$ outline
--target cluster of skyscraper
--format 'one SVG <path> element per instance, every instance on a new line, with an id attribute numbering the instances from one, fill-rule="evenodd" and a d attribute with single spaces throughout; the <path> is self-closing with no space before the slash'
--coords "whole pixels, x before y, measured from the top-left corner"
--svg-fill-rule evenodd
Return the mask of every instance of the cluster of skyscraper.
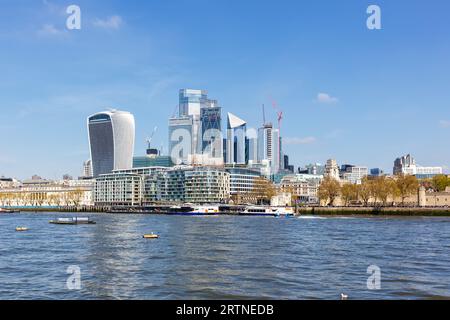
<path id="1" fill-rule="evenodd" d="M 278 129 L 273 128 L 272 123 L 264 123 L 262 127 L 257 130 L 253 129 L 247 129 L 247 122 L 232 113 L 227 113 L 226 136 L 222 132 L 222 120 L 221 109 L 216 100 L 208 99 L 206 90 L 181 89 L 179 95 L 179 114 L 169 120 L 169 152 L 174 163 L 192 165 L 213 165 L 230 164 L 267 167 L 267 175 L 278 173 L 284 163 L 282 159 L 281 139 Z"/>
<path id="2" fill-rule="evenodd" d="M 247 122 L 232 113 L 227 114 L 226 136 L 222 130 L 222 111 L 216 100 L 209 99 L 205 90 L 181 89 L 179 93 L 179 99 L 178 114 L 169 119 L 169 156 L 173 164 L 218 166 L 229 165 L 247 166 L 260 169 L 263 175 L 269 176 L 278 173 L 285 166 L 285 158 L 282 153 L 280 131 L 270 123 L 264 123 L 258 130 L 252 129 L 247 129 Z M 92 171 L 93 177 L 119 170 L 129 169 L 133 167 L 133 156 L 135 136 L 135 123 L 133 115 L 128 112 L 113 110 L 93 114 L 88 119 L 89 140 L 91 159 L 85 165 L 85 172 Z"/>

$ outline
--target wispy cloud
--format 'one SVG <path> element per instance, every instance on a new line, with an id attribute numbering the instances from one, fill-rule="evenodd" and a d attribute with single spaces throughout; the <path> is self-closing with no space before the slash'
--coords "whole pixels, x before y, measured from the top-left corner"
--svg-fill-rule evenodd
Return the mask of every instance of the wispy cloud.
<path id="1" fill-rule="evenodd" d="M 443 128 L 450 128 L 450 120 L 440 120 L 439 122 L 439 126 Z"/>
<path id="2" fill-rule="evenodd" d="M 344 132 L 342 129 L 336 129 L 326 134 L 325 137 L 327 139 L 336 139 L 341 137 Z"/>
<path id="3" fill-rule="evenodd" d="M 0 163 L 3 164 L 13 164 L 15 162 L 14 159 L 13 159 L 9 157 L 0 155 Z"/>
<path id="4" fill-rule="evenodd" d="M 61 36 L 66 34 L 66 32 L 64 30 L 56 28 L 53 24 L 46 24 L 42 26 L 37 32 L 39 36 Z"/>
<path id="5" fill-rule="evenodd" d="M 288 145 L 302 145 L 315 143 L 318 140 L 314 137 L 311 136 L 307 137 L 295 137 L 287 138 L 283 139 L 283 144 Z"/>
<path id="6" fill-rule="evenodd" d="M 120 16 L 116 15 L 114 15 L 106 19 L 101 19 L 97 18 L 93 23 L 94 26 L 106 29 L 118 30 L 123 24 L 123 20 Z"/>
<path id="7" fill-rule="evenodd" d="M 318 93 L 318 94 L 315 101 L 319 103 L 326 104 L 334 104 L 338 102 L 340 100 L 337 98 L 332 96 L 327 93 Z"/>

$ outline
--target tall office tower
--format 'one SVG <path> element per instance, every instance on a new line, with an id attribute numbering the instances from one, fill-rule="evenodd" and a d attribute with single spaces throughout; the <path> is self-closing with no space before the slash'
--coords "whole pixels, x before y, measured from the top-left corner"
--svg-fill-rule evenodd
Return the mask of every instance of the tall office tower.
<path id="1" fill-rule="evenodd" d="M 257 144 L 258 154 L 258 162 L 262 162 L 264 160 L 270 160 L 271 173 L 274 174 L 278 173 L 280 171 L 281 161 L 281 143 L 280 138 L 279 129 L 274 129 L 272 123 L 266 123 L 263 127 L 258 130 L 258 140 Z"/>
<path id="2" fill-rule="evenodd" d="M 200 120 L 201 108 L 203 104 L 207 101 L 207 91 L 203 90 L 185 89 L 181 89 L 179 92 L 179 118 L 188 117 L 192 119 L 191 138 L 191 142 L 192 146 L 190 151 L 190 155 L 201 154 L 202 137 L 201 136 Z"/>
<path id="3" fill-rule="evenodd" d="M 251 128 L 249 128 L 246 133 L 247 139 L 247 148 L 246 146 L 247 154 L 247 162 L 251 162 L 254 163 L 258 162 L 258 133 L 255 129 Z"/>
<path id="4" fill-rule="evenodd" d="M 281 140 L 280 133 L 279 129 L 273 129 L 272 132 L 272 159 L 271 164 L 272 174 L 275 174 L 279 172 L 282 166 L 281 155 L 282 154 L 281 149 Z"/>
<path id="5" fill-rule="evenodd" d="M 214 162 L 218 164 L 223 164 L 223 152 L 221 122 L 221 109 L 215 100 L 207 100 L 202 105 L 200 111 L 200 143 L 199 150 L 201 150 L 203 155 L 210 158 Z"/>
<path id="6" fill-rule="evenodd" d="M 128 169 L 132 168 L 135 137 L 135 125 L 134 116 L 129 112 L 114 110 L 97 113 L 87 118 L 90 151 L 92 164 L 93 177 L 97 177 L 102 174 L 110 173 L 114 170 L 123 169 Z"/>
<path id="7" fill-rule="evenodd" d="M 226 163 L 231 164 L 235 163 L 238 164 L 246 164 L 246 122 L 238 117 L 228 112 L 227 131 L 227 142 L 226 154 L 227 156 Z"/>
<path id="8" fill-rule="evenodd" d="M 265 123 L 264 126 L 258 129 L 258 137 L 257 141 L 258 157 L 258 162 L 260 162 L 264 160 L 271 160 L 272 158 L 272 133 L 273 127 L 271 123 Z"/>
<path id="9" fill-rule="evenodd" d="M 188 164 L 190 157 L 192 154 L 192 143 L 191 139 L 192 135 L 193 120 L 191 117 L 185 116 L 184 117 L 174 118 L 169 119 L 169 155 L 171 159 L 174 164 Z"/>
<path id="10" fill-rule="evenodd" d="M 211 142 L 214 142 L 214 146 L 223 143 L 216 139 L 217 131 L 208 129 L 216 129 L 221 130 L 221 108 L 217 106 L 217 101 L 208 99 L 206 90 L 183 89 L 179 90 L 179 115 L 169 120 L 169 152 L 172 157 L 180 152 L 183 153 L 183 162 L 189 164 L 200 161 L 203 157 L 203 150 L 206 148 L 210 151 Z M 186 133 L 186 129 L 189 133 L 189 146 L 185 138 L 179 140 L 181 130 Z M 220 156 L 222 162 L 222 151 L 214 152 L 218 159 Z M 204 135 L 208 135 L 212 132 L 216 132 L 209 137 Z M 179 159 L 172 159 L 177 164 Z M 182 145 L 183 150 L 179 149 Z"/>
<path id="11" fill-rule="evenodd" d="M 83 164 L 83 177 L 88 178 L 93 176 L 92 169 L 92 162 L 89 158 L 89 160 L 86 160 Z"/>

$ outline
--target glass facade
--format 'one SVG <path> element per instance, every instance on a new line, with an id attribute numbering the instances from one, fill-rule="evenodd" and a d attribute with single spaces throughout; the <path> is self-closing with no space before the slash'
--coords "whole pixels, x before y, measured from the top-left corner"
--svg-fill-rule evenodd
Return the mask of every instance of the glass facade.
<path id="1" fill-rule="evenodd" d="M 93 176 L 96 177 L 102 174 L 106 174 L 110 173 L 114 170 L 121 169 L 128 169 L 132 167 L 132 161 L 134 149 L 135 129 L 134 117 L 131 113 L 122 111 L 113 110 L 99 113 L 88 117 L 88 125 L 89 141 L 91 156 Z"/>
<path id="2" fill-rule="evenodd" d="M 89 118 L 89 134 L 91 153 L 93 176 L 96 177 L 102 174 L 110 173 L 114 168 L 114 143 L 112 122 L 110 116 L 105 114 L 98 114 L 100 115 L 95 115 Z"/>

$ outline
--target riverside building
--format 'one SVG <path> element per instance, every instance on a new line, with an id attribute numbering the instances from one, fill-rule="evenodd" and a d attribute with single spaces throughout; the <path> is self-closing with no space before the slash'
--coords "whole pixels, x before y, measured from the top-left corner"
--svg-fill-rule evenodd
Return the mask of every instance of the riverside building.
<path id="1" fill-rule="evenodd" d="M 202 167 L 198 167 L 185 172 L 185 201 L 193 203 L 228 203 L 230 196 L 230 175 L 228 172 L 214 168 Z"/>
<path id="2" fill-rule="evenodd" d="M 309 204 L 313 204 L 318 203 L 318 189 L 320 184 L 323 179 L 322 175 L 296 174 L 291 174 L 283 177 L 280 183 L 280 189 L 286 192 L 290 192 L 297 202 L 302 203 Z"/>
<path id="3" fill-rule="evenodd" d="M 75 180 L 55 181 L 40 179 L 33 179 L 21 182 L 0 190 L 0 206 L 6 207 L 23 208 L 54 208 L 71 206 L 76 207 L 84 206 L 85 207 L 93 205 L 92 192 L 93 184 L 93 180 Z"/>
<path id="4" fill-rule="evenodd" d="M 128 207 L 139 206 L 142 204 L 143 186 L 143 176 L 138 174 L 128 173 L 114 173 L 102 175 L 97 178 L 94 186 L 93 195 L 94 202 L 96 206 L 119 206 Z"/>
<path id="5" fill-rule="evenodd" d="M 250 192 L 254 191 L 256 181 L 261 178 L 260 170 L 255 169 L 251 169 L 244 167 L 231 166 L 233 167 L 226 167 L 226 172 L 228 172 L 230 176 L 230 196 L 235 197 L 240 194 L 250 193 Z"/>

